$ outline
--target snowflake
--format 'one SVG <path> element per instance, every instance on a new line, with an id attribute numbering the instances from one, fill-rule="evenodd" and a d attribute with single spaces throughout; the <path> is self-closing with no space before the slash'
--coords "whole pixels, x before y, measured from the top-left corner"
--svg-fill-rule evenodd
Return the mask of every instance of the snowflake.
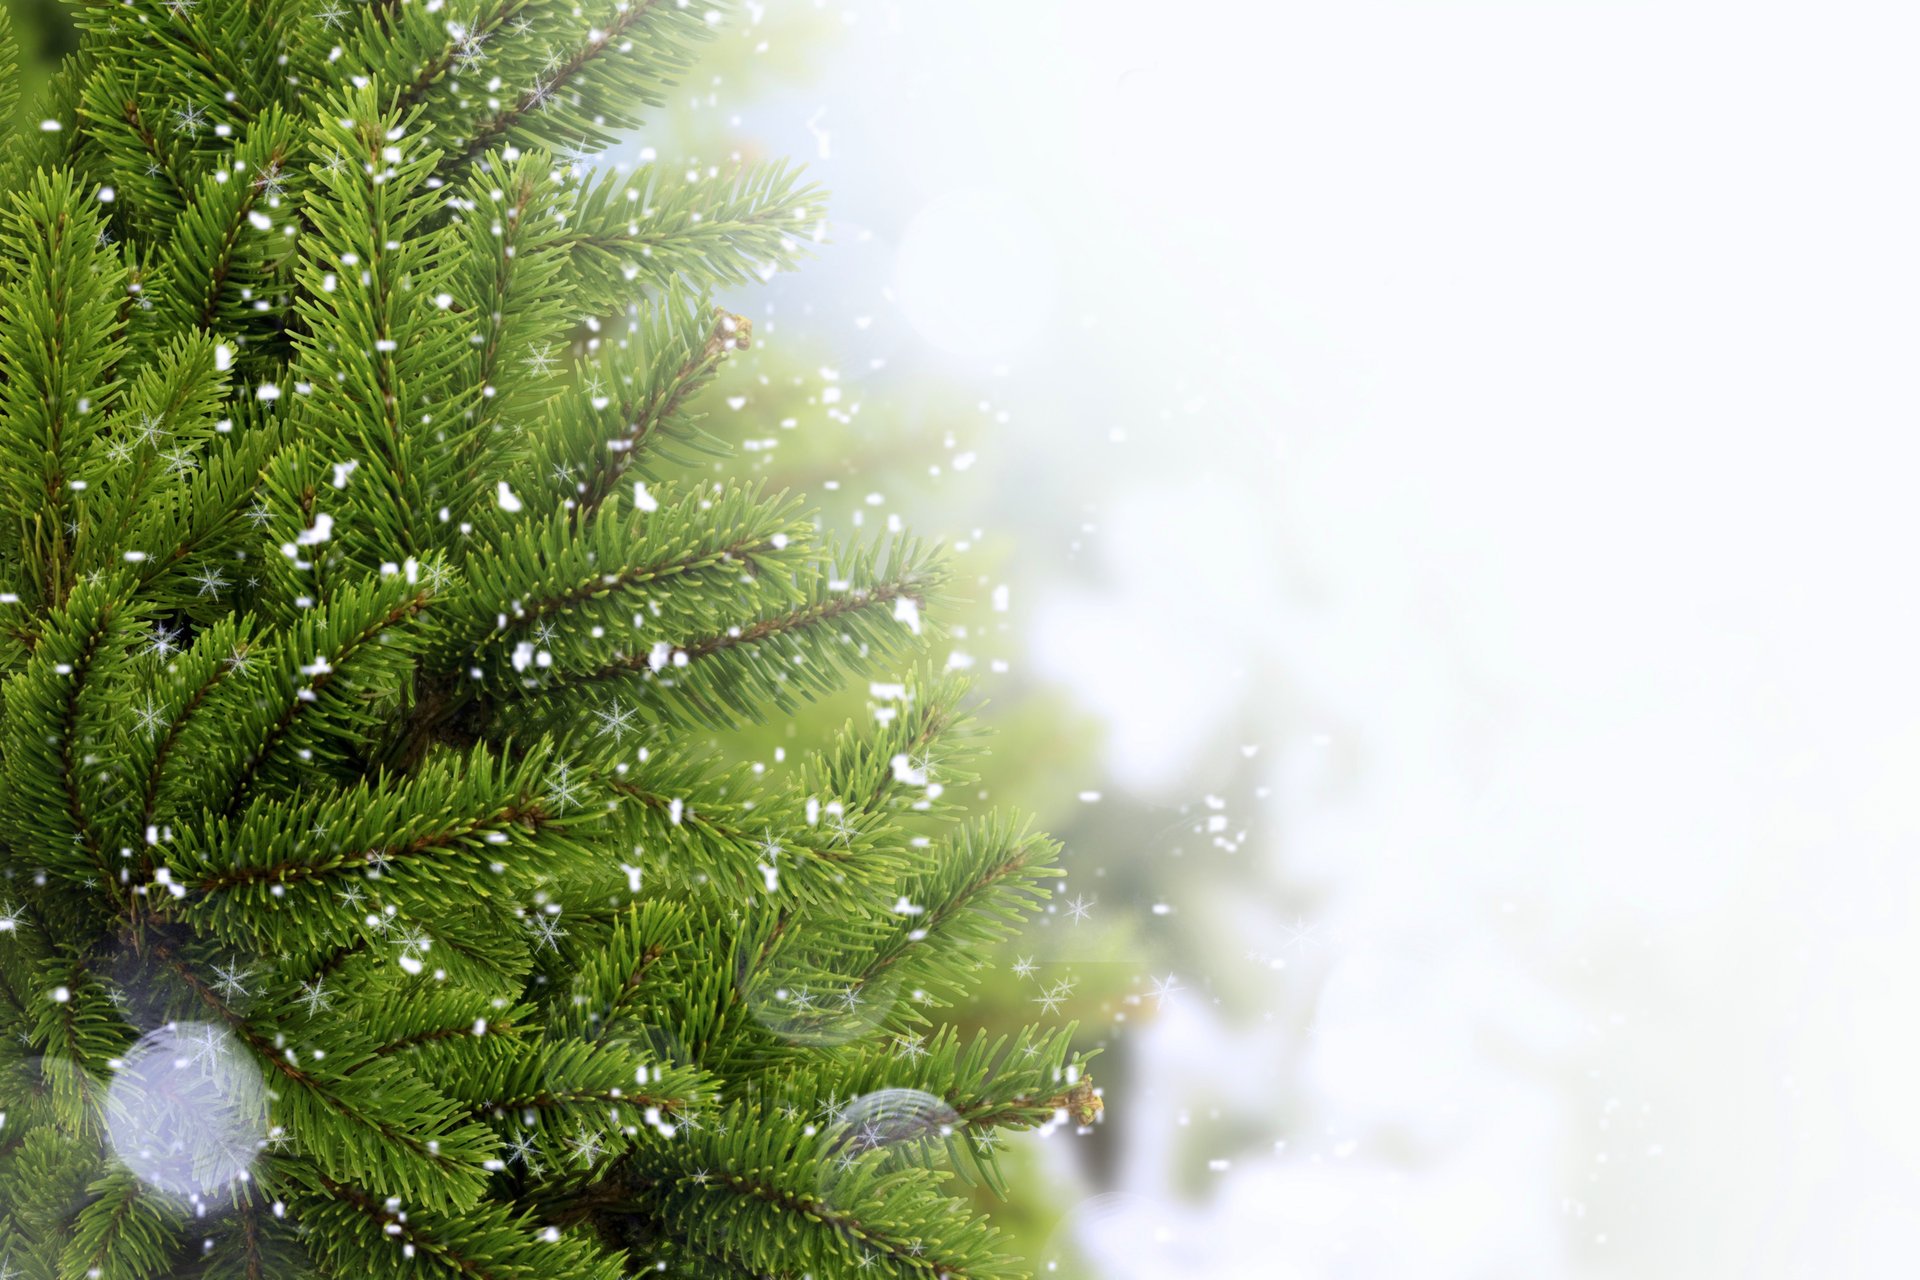
<path id="1" fill-rule="evenodd" d="M 299 985 L 301 994 L 296 1000 L 304 1006 L 308 1017 L 314 1016 L 317 1012 L 330 1008 L 332 995 L 325 989 L 324 979 L 315 979 Z"/>
<path id="2" fill-rule="evenodd" d="M 631 720 L 636 711 L 632 708 L 623 708 L 617 698 L 609 709 L 594 710 L 594 715 L 600 722 L 596 732 L 599 736 L 613 736 L 617 742 L 623 742 L 626 735 L 634 730 Z"/>
<path id="3" fill-rule="evenodd" d="M 245 983 L 251 972 L 251 968 L 240 965 L 237 957 L 231 957 L 227 966 L 214 965 L 213 970 L 215 977 L 214 986 L 229 999 L 236 999 L 251 994 Z"/>
<path id="4" fill-rule="evenodd" d="M 572 775 L 570 763 L 564 761 L 556 763 L 554 776 L 547 793 L 547 798 L 553 803 L 555 813 L 565 813 L 567 809 L 580 803 L 582 784 Z"/>
<path id="5" fill-rule="evenodd" d="M 1291 950 L 1298 950 L 1316 941 L 1320 932 L 1320 925 L 1299 919 L 1292 925 L 1287 927 L 1288 936 L 1285 946 Z"/>
<path id="6" fill-rule="evenodd" d="M 190 1061 L 196 1065 L 210 1064 L 221 1055 L 225 1047 L 225 1035 L 220 1029 L 210 1024 L 201 1024 L 191 1039 L 193 1050 Z"/>
<path id="7" fill-rule="evenodd" d="M 180 631 L 157 622 L 154 626 L 146 647 L 146 653 L 163 659 L 180 650 Z"/>
<path id="8" fill-rule="evenodd" d="M 211 595 L 217 598 L 221 589 L 229 585 L 229 581 L 219 571 L 216 566 L 204 566 L 196 573 L 190 576 L 190 580 L 198 584 L 199 589 L 197 594 L 202 597 Z"/>
<path id="9" fill-rule="evenodd" d="M 1066 904 L 1069 916 L 1078 924 L 1088 918 L 1092 902 L 1085 900 L 1083 896 L 1077 896 Z"/>
<path id="10" fill-rule="evenodd" d="M 554 360 L 551 354 L 551 343 L 543 344 L 536 350 L 530 342 L 529 349 L 531 354 L 522 361 L 535 376 L 545 376 L 552 371 Z"/>
<path id="11" fill-rule="evenodd" d="M 537 936 L 536 946 L 543 945 L 556 952 L 558 951 L 558 939 L 568 936 L 566 930 L 561 928 L 557 916 L 541 913 L 529 918 L 529 926 Z"/>
<path id="12" fill-rule="evenodd" d="M 916 1059 L 927 1055 L 929 1051 L 924 1044 L 922 1035 L 918 1033 L 908 1033 L 896 1037 L 896 1055 Z"/>
<path id="13" fill-rule="evenodd" d="M 1019 957 L 1012 966 L 1012 970 L 1016 976 L 1023 978 L 1030 977 L 1035 971 L 1036 967 L 1031 957 Z"/>
<path id="14" fill-rule="evenodd" d="M 1148 992 L 1156 1001 L 1156 1007 L 1164 1006 L 1168 1000 L 1184 989 L 1179 986 L 1175 976 L 1170 974 L 1163 979 L 1155 979 Z"/>
<path id="15" fill-rule="evenodd" d="M 567 1139 L 567 1144 L 577 1160 L 588 1167 L 592 1167 L 603 1151 L 603 1140 L 599 1134 L 583 1131 L 575 1137 Z"/>
<path id="16" fill-rule="evenodd" d="M 505 1155 L 508 1161 L 518 1161 L 532 1170 L 536 1167 L 537 1148 L 531 1134 L 521 1133 L 508 1141 Z"/>
<path id="17" fill-rule="evenodd" d="M 203 108 L 197 105 L 192 105 L 175 111 L 175 127 L 177 132 L 194 133 L 205 121 Z"/>
<path id="18" fill-rule="evenodd" d="M 485 55 L 482 46 L 487 37 L 485 32 L 475 33 L 461 32 L 455 47 L 455 64 L 457 72 L 464 73 L 475 71 L 484 59 Z"/>
<path id="19" fill-rule="evenodd" d="M 857 829 L 849 820 L 843 812 L 835 811 L 830 814 L 826 825 L 843 844 L 850 844 L 853 836 L 857 833 Z"/>
<path id="20" fill-rule="evenodd" d="M 317 12 L 315 16 L 319 18 L 323 25 L 330 28 L 339 27 L 347 11 L 329 3 L 327 7 Z"/>
<path id="21" fill-rule="evenodd" d="M 196 6 L 198 0 L 164 0 L 164 6 L 168 9 L 177 17 L 183 16 Z"/>
<path id="22" fill-rule="evenodd" d="M 24 907 L 9 903 L 0 908 L 0 933 L 11 933 L 17 931 L 24 920 L 26 912 Z"/>
<path id="23" fill-rule="evenodd" d="M 135 712 L 137 727 L 145 732 L 150 740 L 156 736 L 167 719 L 162 709 L 149 697 Z"/>
<path id="24" fill-rule="evenodd" d="M 244 674 L 251 669 L 253 661 L 252 651 L 245 646 L 237 646 L 232 654 L 225 659 L 224 663 L 229 670 L 236 674 Z"/>
<path id="25" fill-rule="evenodd" d="M 410 923 L 393 930 L 389 940 L 414 957 L 431 949 L 431 937 L 416 925 Z"/>

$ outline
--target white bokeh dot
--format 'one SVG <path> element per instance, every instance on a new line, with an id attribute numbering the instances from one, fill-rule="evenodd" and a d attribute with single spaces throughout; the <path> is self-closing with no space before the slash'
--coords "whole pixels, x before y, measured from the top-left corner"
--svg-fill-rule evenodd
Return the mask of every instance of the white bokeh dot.
<path id="1" fill-rule="evenodd" d="M 221 1200 L 246 1174 L 267 1133 L 266 1091 L 256 1063 L 228 1030 L 207 1022 L 172 1022 L 145 1033 L 125 1055 L 108 1088 L 107 1133 L 111 1149 L 125 1167 L 152 1188 L 195 1204 Z"/>

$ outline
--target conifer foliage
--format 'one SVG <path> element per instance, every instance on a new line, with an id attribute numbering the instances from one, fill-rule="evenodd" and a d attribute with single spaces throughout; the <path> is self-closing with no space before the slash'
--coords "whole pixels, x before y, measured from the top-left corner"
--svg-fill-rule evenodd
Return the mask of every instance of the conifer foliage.
<path id="1" fill-rule="evenodd" d="M 684 465 L 718 444 L 699 424 L 701 394 L 752 333 L 706 298 L 792 262 L 822 199 L 780 164 L 723 174 L 605 170 L 587 164 L 688 69 L 713 6 L 658 0 L 78 0 L 82 42 L 0 155 L 0 1276 L 33 1280 L 352 1277 L 601 1280 L 640 1275 L 998 1277 L 1023 1273 L 953 1182 L 999 1183 L 993 1145 L 1003 1130 L 1089 1120 L 1100 1105 L 1061 1028 L 989 1040 L 929 1020 L 1047 890 L 1055 846 L 1009 817 L 962 812 L 969 730 L 963 685 L 925 664 L 946 576 L 939 556 L 907 538 L 831 546 L 796 500 Z M 719 757 L 717 735 L 861 680 L 918 670 L 903 699 L 775 771 Z M 0 27 L 0 119 L 14 118 L 16 51 Z"/>

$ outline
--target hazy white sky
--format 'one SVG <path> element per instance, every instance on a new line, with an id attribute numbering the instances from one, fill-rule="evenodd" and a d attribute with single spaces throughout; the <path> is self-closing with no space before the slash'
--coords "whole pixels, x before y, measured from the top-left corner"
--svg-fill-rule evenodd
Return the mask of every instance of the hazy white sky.
<path id="1" fill-rule="evenodd" d="M 889 282 L 921 345 L 900 355 L 981 379 L 1012 409 L 1020 498 L 1096 524 L 1074 581 L 1022 602 L 1034 660 L 1111 719 L 1114 781 L 1156 798 L 1191 795 L 1230 747 L 1226 717 L 1259 698 L 1280 792 L 1270 871 L 1320 894 L 1328 938 L 1314 1039 L 1231 1040 L 1193 1007 L 1154 1048 L 1166 1097 L 1286 1067 L 1312 1132 L 1263 1160 L 1237 1162 L 1204 1209 L 1166 1200 L 1159 1138 L 1142 1137 L 1133 1190 L 1161 1214 L 1095 1205 L 1115 1276 L 1828 1276 L 1885 1274 L 1907 1259 L 1920 1176 L 1920 1037 L 1915 1034 L 1920 612 L 1916 591 L 1920 173 L 1911 159 L 1920 11 L 1899 3 L 1512 0 L 1199 3 L 852 3 L 839 58 L 766 120 L 825 166 L 840 218 L 873 234 L 824 288 L 868 296 Z M 1356 762 L 1336 787 L 1300 763 L 1331 739 Z"/>

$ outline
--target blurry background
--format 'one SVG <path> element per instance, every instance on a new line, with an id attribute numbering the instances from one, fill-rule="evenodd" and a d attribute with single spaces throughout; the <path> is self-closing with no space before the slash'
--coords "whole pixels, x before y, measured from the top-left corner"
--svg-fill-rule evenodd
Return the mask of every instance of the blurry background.
<path id="1" fill-rule="evenodd" d="M 1136 0 L 769 0 L 736 8 L 697 77 L 618 159 L 728 166 L 738 156 L 795 155 L 833 192 L 813 262 L 734 299 L 764 339 L 709 406 L 750 469 L 807 490 L 840 527 L 902 521 L 955 547 L 971 588 L 944 661 L 976 671 L 1000 735 L 980 785 L 1062 836 L 1069 875 L 1052 913 L 998 960 L 976 1018 L 1079 1018 L 1109 1109 L 1097 1131 L 1026 1142 L 1011 1222 L 1045 1275 L 1175 1278 L 1823 1277 L 1904 1274 L 1920 1198 L 1920 1041 L 1916 1028 L 1920 600 L 1916 600 L 1920 180 L 1912 156 L 1920 11 L 1866 0 L 1219 0 L 1176 7 Z M 817 721 L 863 712 L 861 692 Z"/>
<path id="2" fill-rule="evenodd" d="M 1007 604 L 966 641 L 1013 742 L 1001 778 L 1068 840 L 1066 900 L 1092 904 L 1025 939 L 1028 999 L 1073 981 L 1068 1007 L 1101 1038 L 1109 1114 L 1097 1136 L 1036 1142 L 1052 1196 L 1028 1208 L 1034 1254 L 1080 1274 L 1120 1277 L 1876 1276 L 1901 1267 L 1920 1196 L 1920 1045 L 1914 1009 L 1920 609 L 1908 580 L 1920 526 L 1914 349 L 1919 186 L 1907 154 L 1920 88 L 1906 68 L 1920 16 L 1894 3 L 1518 0 L 929 3 L 750 4 L 724 38 L 738 55 L 679 106 L 680 139 L 708 161 L 736 151 L 803 155 L 833 191 L 829 243 L 806 270 L 771 283 L 774 352 L 795 364 L 798 428 L 842 485 L 841 517 L 887 513 L 991 551 L 977 594 Z"/>

